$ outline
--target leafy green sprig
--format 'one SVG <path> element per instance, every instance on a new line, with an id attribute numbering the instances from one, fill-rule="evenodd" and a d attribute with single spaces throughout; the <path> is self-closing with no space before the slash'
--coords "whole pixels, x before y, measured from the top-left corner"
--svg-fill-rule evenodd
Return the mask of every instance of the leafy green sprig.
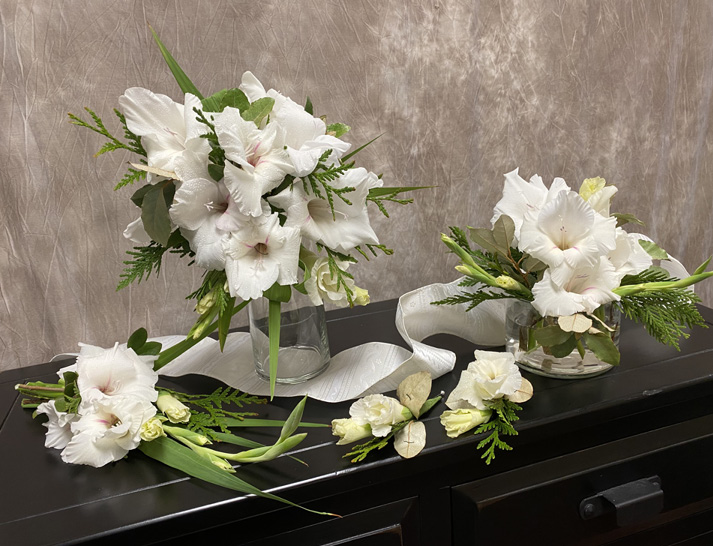
<path id="1" fill-rule="evenodd" d="M 191 407 L 191 418 L 186 427 L 190 430 L 212 437 L 213 429 L 216 428 L 223 432 L 229 432 L 229 419 L 237 419 L 242 420 L 248 417 L 257 416 L 256 412 L 241 412 L 227 409 L 232 405 L 242 408 L 247 405 L 268 403 L 266 399 L 252 395 L 227 387 L 218 388 L 210 394 L 189 394 L 159 387 L 157 391 L 169 393 L 175 398 Z"/>
<path id="2" fill-rule="evenodd" d="M 367 442 L 360 444 L 354 446 L 351 451 L 342 456 L 345 458 L 352 457 L 350 462 L 355 463 L 363 461 L 373 450 L 380 450 L 387 446 L 392 438 L 401 430 L 406 427 L 411 420 L 407 421 L 403 421 L 397 424 L 393 425 L 390 433 L 383 437 L 374 437 Z"/>
<path id="3" fill-rule="evenodd" d="M 71 113 L 68 114 L 71 123 L 75 125 L 87 128 L 109 139 L 94 156 L 97 157 L 105 153 L 121 149 L 128 150 L 146 158 L 147 154 L 141 143 L 141 138 L 130 131 L 127 125 L 125 117 L 121 112 L 116 109 L 114 111 L 122 126 L 126 143 L 123 142 L 111 134 L 104 124 L 101 118 L 93 111 L 89 107 L 84 107 L 92 118 L 93 124 L 88 122 Z M 121 179 L 114 189 L 116 190 L 120 188 L 146 178 L 146 172 L 130 167 L 127 172 Z"/>
<path id="4" fill-rule="evenodd" d="M 522 410 L 522 407 L 506 398 L 502 398 L 489 401 L 485 404 L 494 412 L 495 417 L 475 428 L 474 434 L 478 434 L 489 433 L 489 435 L 478 443 L 477 448 L 480 450 L 486 448 L 481 456 L 488 465 L 495 457 L 496 453 L 496 449 L 507 451 L 511 451 L 512 447 L 501 437 L 506 436 L 515 436 L 518 434 L 512 423 L 520 419 L 515 412 Z"/>

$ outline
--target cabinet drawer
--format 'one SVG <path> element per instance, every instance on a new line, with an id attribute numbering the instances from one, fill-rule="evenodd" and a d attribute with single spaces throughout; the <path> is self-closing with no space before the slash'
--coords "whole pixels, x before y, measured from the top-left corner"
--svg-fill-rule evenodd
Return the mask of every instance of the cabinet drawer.
<path id="1" fill-rule="evenodd" d="M 630 537 L 638 545 L 645 534 L 647 546 L 666 544 L 700 535 L 713 529 L 713 467 L 710 463 L 713 452 L 713 415 L 703 417 L 581 451 L 452 488 L 454 544 L 502 544 L 539 543 L 551 545 L 627 544 Z M 595 497 L 601 492 L 650 477 L 659 482 L 662 494 L 650 487 L 645 500 L 637 491 L 638 483 L 622 492 L 631 499 L 629 504 L 617 510 L 609 500 L 598 498 L 604 513 L 587 520 L 581 514 L 582 501 Z"/>

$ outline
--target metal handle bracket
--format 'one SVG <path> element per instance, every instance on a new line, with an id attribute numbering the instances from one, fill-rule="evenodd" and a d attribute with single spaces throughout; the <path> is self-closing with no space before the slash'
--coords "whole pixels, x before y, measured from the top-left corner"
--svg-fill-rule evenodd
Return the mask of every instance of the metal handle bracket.
<path id="1" fill-rule="evenodd" d="M 657 476 L 652 476 L 608 489 L 585 499 L 580 504 L 580 515 L 584 520 L 592 519 L 604 514 L 614 511 L 616 515 L 617 525 L 622 527 L 634 524 L 649 518 L 659 513 L 663 509 L 664 499 L 664 493 L 661 487 L 661 479 Z"/>

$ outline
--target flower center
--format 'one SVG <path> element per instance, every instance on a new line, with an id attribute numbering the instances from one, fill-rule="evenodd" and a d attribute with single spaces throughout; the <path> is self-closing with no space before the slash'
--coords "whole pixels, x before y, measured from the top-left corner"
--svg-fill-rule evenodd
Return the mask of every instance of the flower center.
<path id="1" fill-rule="evenodd" d="M 266 244 L 262 243 L 258 243 L 253 247 L 256 252 L 262 255 L 268 255 L 268 248 Z"/>

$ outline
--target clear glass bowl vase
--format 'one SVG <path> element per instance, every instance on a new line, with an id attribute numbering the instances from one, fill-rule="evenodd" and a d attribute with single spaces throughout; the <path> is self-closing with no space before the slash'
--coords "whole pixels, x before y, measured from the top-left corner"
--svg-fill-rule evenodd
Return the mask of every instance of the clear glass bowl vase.
<path id="1" fill-rule="evenodd" d="M 543 376 L 567 379 L 585 378 L 601 374 L 611 369 L 612 365 L 602 361 L 586 346 L 586 342 L 582 341 L 584 356 L 575 348 L 565 357 L 554 357 L 549 349 L 538 344 L 533 337 L 533 330 L 537 327 L 557 324 L 557 317 L 541 317 L 529 301 L 509 300 L 506 313 L 506 350 L 514 354 L 516 362 L 521 368 Z M 607 304 L 598 310 L 607 326 L 612 329 L 611 335 L 613 343 L 618 347 L 621 318 L 621 314 L 617 305 Z"/>

